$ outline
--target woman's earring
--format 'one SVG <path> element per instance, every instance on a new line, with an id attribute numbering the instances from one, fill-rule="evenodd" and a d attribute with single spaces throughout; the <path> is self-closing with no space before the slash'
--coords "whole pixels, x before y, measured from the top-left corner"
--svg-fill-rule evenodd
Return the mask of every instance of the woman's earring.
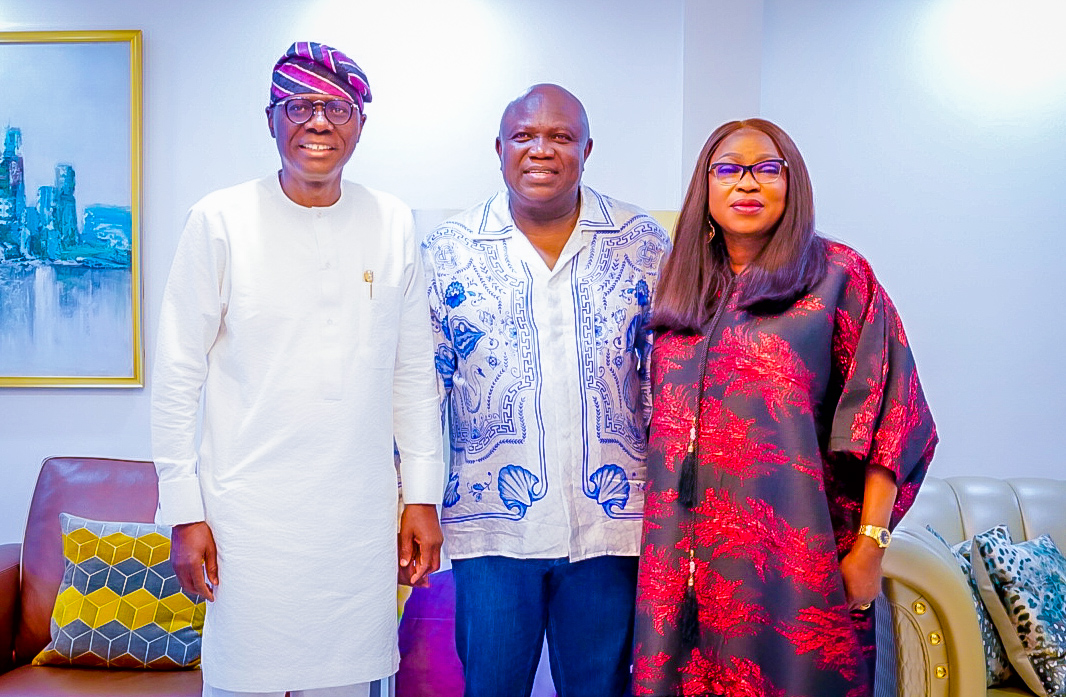
<path id="1" fill-rule="evenodd" d="M 707 237 L 709 243 L 712 241 L 716 233 L 716 229 L 714 225 L 713 220 L 708 213 L 707 220 L 709 227 L 709 231 Z"/>

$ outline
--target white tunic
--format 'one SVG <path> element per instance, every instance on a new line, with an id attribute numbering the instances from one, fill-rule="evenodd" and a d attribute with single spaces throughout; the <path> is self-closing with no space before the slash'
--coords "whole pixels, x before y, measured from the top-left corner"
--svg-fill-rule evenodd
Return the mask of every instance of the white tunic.
<path id="1" fill-rule="evenodd" d="M 300 207 L 285 196 L 275 176 L 209 194 L 190 210 L 164 295 L 152 389 L 153 451 L 159 475 L 160 522 L 171 524 L 207 520 L 218 546 L 220 582 L 207 613 L 202 654 L 203 677 L 212 686 L 233 691 L 271 691 L 320 688 L 375 680 L 394 673 L 399 665 L 396 631 L 397 497 L 393 442 L 400 453 L 404 500 L 409 503 L 440 503 L 444 478 L 439 419 L 424 280 L 410 210 L 394 197 L 345 181 L 337 204 L 321 208 Z M 203 391 L 202 438 L 197 451 L 196 426 Z"/>

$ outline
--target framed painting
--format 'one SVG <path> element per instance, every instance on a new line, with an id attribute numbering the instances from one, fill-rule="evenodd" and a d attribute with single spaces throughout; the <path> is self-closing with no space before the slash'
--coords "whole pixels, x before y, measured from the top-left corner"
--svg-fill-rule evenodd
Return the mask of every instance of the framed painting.
<path id="1" fill-rule="evenodd" d="M 142 108 L 141 31 L 89 31 L 81 32 L 0 32 L 0 144 L 0 387 L 143 387 L 143 354 L 141 316 L 140 217 Z"/>

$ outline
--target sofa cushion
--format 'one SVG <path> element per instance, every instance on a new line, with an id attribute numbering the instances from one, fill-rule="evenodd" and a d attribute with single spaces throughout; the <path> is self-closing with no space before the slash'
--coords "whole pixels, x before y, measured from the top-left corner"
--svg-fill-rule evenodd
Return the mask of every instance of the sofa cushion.
<path id="1" fill-rule="evenodd" d="M 33 661 L 34 665 L 56 664 L 124 668 L 174 669 L 198 666 L 205 605 L 203 599 L 182 592 L 170 562 L 170 527 L 147 523 L 123 523 L 95 521 L 63 513 L 60 518 L 66 567 L 51 619 L 51 641 Z"/>
<path id="2" fill-rule="evenodd" d="M 986 686 L 992 686 L 1002 684 L 1014 674 L 1013 670 L 1002 641 L 983 601 L 971 568 L 971 552 L 972 540 L 968 539 L 951 546 L 933 527 L 926 525 L 927 529 L 950 550 L 967 579 L 976 611 L 984 647 L 986 668 Z"/>
<path id="3" fill-rule="evenodd" d="M 998 526 L 974 537 L 973 570 L 983 599 L 1006 647 L 1010 660 L 1029 688 L 1037 694 L 1052 697 L 1066 697 L 1066 561 L 1049 536 L 1043 535 L 1035 539 L 1014 544 L 1006 526 Z"/>
<path id="4" fill-rule="evenodd" d="M 19 614 L 15 644 L 15 665 L 29 663 L 50 641 L 50 619 L 64 571 L 60 514 L 66 512 L 97 520 L 153 522 L 157 506 L 157 476 L 152 462 L 87 458 L 49 458 L 43 463 L 31 501 L 22 551 Z"/>

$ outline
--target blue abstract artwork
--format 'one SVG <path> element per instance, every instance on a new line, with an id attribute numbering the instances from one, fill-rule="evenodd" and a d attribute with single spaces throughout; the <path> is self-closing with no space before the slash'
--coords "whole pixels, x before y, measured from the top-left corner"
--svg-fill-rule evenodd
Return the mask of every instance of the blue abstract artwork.
<path id="1" fill-rule="evenodd" d="M 131 51 L 130 40 L 14 41 L 0 33 L 0 327 L 0 386 L 74 386 L 140 384 L 141 377 L 136 187 L 134 161 L 139 154 L 139 123 L 134 123 L 140 95 L 135 93 L 133 57 L 139 58 L 139 32 L 99 32 L 106 39 L 118 34 L 136 35 L 137 51 Z"/>

